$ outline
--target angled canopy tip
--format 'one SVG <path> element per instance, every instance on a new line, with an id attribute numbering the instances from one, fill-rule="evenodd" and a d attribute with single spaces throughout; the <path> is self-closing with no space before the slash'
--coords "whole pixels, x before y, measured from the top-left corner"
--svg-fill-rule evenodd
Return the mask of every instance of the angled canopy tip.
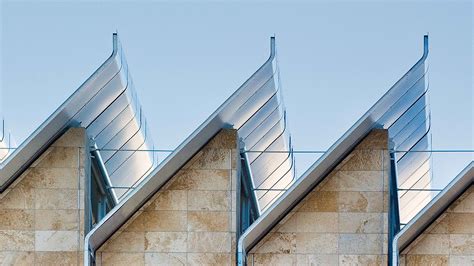
<path id="1" fill-rule="evenodd" d="M 426 57 L 428 55 L 429 49 L 429 38 L 428 33 L 424 35 L 423 50 L 423 57 Z"/>
<path id="2" fill-rule="evenodd" d="M 119 48 L 119 42 L 118 31 L 115 31 L 113 34 L 113 50 L 112 55 L 116 54 Z"/>
<path id="3" fill-rule="evenodd" d="M 272 36 L 270 39 L 270 57 L 274 57 L 276 53 L 276 45 L 275 36 Z"/>

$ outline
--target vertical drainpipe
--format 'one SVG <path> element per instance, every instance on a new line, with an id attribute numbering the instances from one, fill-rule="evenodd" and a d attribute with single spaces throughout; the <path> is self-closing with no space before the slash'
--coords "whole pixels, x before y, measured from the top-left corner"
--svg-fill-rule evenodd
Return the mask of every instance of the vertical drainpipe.
<path id="1" fill-rule="evenodd" d="M 390 141 L 390 160 L 389 183 L 389 201 L 388 234 L 388 266 L 394 266 L 398 265 L 398 250 L 396 247 L 396 235 L 400 230 L 399 200 L 398 197 L 397 170 L 396 155 L 393 151 L 394 147 L 394 143 Z"/>

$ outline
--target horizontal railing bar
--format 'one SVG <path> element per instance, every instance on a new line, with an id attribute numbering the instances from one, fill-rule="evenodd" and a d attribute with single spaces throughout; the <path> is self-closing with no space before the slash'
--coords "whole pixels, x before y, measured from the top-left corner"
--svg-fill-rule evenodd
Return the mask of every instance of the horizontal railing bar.
<path id="1" fill-rule="evenodd" d="M 415 189 L 417 188 L 413 189 L 403 189 L 399 188 L 398 191 L 429 191 L 438 192 L 443 190 L 441 189 Z"/>
<path id="2" fill-rule="evenodd" d="M 286 191 L 289 189 L 261 189 L 261 188 L 259 189 L 257 188 L 252 190 L 257 191 Z"/>
<path id="3" fill-rule="evenodd" d="M 110 189 L 135 189 L 136 187 L 119 186 L 108 186 L 105 188 Z"/>

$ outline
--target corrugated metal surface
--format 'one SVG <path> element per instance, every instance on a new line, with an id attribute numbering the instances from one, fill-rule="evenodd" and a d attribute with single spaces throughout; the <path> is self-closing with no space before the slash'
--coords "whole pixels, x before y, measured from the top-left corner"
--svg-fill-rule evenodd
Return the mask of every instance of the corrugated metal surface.
<path id="1" fill-rule="evenodd" d="M 252 247 L 275 225 L 331 171 L 373 128 L 384 128 L 388 130 L 395 149 L 408 151 L 425 149 L 430 147 L 429 123 L 429 113 L 426 98 L 427 87 L 426 76 L 426 61 L 428 54 L 428 36 L 424 36 L 424 52 L 420 60 L 383 96 L 335 143 L 330 147 L 328 151 L 315 162 L 266 212 L 249 227 L 239 240 L 239 263 L 243 264 L 245 259 L 245 253 Z M 429 153 L 397 153 L 398 181 L 403 186 L 413 187 L 412 183 L 431 177 L 415 170 L 425 166 L 429 169 Z M 402 212 L 409 213 L 413 210 L 411 202 L 401 206 Z M 416 198 L 412 202 L 420 199 Z M 404 218 L 409 219 L 409 215 Z"/>
<path id="2" fill-rule="evenodd" d="M 122 48 L 117 35 L 113 34 L 113 53 L 93 75 L 84 82 L 50 117 L 13 152 L 0 164 L 0 183 L 2 191 L 16 178 L 53 142 L 71 126 L 85 127 L 88 137 L 94 140 L 99 149 L 110 177 L 112 186 L 129 187 L 135 184 L 153 168 L 156 162 L 156 156 L 151 152 L 131 152 L 117 151 L 117 149 L 153 149 L 153 145 L 147 130 L 147 124 L 136 95 Z M 129 189 L 114 189 L 114 194 L 120 199 Z"/>
<path id="3" fill-rule="evenodd" d="M 255 186 L 261 188 L 286 188 L 294 181 L 294 166 L 292 153 L 262 153 L 257 151 L 291 151 L 290 139 L 280 92 L 275 46 L 275 39 L 271 38 L 271 53 L 269 59 L 201 125 L 182 143 L 131 193 L 102 220 L 86 237 L 86 245 L 89 249 L 84 256 L 87 263 L 90 259 L 89 255 L 101 245 L 137 210 L 196 153 L 223 128 L 230 128 L 237 129 L 238 135 L 245 144 L 246 149 L 252 151 L 248 153 L 250 167 L 253 173 Z M 270 206 L 271 202 L 276 200 L 280 193 L 262 191 L 258 194 L 260 205 L 264 208 Z"/>

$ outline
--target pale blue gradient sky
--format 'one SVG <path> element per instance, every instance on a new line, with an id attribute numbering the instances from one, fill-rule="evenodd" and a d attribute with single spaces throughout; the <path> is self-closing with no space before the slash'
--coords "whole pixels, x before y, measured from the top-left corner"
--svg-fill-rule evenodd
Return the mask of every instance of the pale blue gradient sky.
<path id="1" fill-rule="evenodd" d="M 422 53 L 422 38 L 425 33 L 430 33 L 430 75 L 433 145 L 437 149 L 473 149 L 473 94 L 472 89 L 473 63 L 473 7 L 471 2 L 432 3 L 428 0 L 414 3 L 373 2 L 257 3 L 206 3 L 202 4 L 150 2 L 121 3 L 13 2 L 3 1 L 1 17 L 2 26 L 1 83 L 3 94 L 1 105 L 10 130 L 18 142 L 22 141 L 78 87 L 110 55 L 112 32 L 118 30 L 141 102 L 151 126 L 155 143 L 161 148 L 175 148 L 267 59 L 269 51 L 269 37 L 275 33 L 283 90 L 295 149 L 325 150 L 333 143 L 418 60 Z M 443 184 L 472 160 L 472 155 L 436 154 L 434 163 L 444 167 L 435 168 L 435 177 Z M 300 155 L 297 159 L 299 174 L 315 159 L 316 155 Z"/>

